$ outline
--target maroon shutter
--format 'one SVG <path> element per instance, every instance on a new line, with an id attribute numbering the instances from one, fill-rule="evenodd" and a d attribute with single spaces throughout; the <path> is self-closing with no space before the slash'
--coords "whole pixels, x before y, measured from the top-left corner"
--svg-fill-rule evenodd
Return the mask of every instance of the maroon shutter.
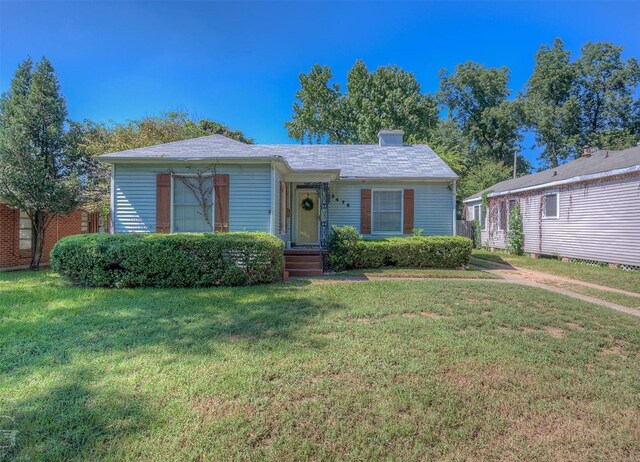
<path id="1" fill-rule="evenodd" d="M 229 232 L 229 174 L 217 174 L 214 176 L 215 192 L 215 207 L 214 220 L 215 224 L 214 229 L 216 231 Z"/>
<path id="2" fill-rule="evenodd" d="M 361 221 L 360 232 L 363 234 L 371 234 L 371 199 L 372 195 L 371 193 L 371 189 L 361 189 Z"/>
<path id="3" fill-rule="evenodd" d="M 156 233 L 170 233 L 171 199 L 171 174 L 165 173 L 156 175 Z"/>
<path id="4" fill-rule="evenodd" d="M 403 212 L 403 234 L 412 234 L 414 227 L 414 189 L 404 189 Z"/>

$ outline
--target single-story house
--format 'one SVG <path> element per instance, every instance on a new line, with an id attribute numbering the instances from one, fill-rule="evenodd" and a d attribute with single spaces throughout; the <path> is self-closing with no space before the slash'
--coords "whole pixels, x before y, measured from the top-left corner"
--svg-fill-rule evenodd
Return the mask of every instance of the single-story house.
<path id="1" fill-rule="evenodd" d="M 626 269 L 640 269 L 640 145 L 632 148 L 619 151 L 600 150 L 586 147 L 581 157 L 555 168 L 498 183 L 465 199 L 464 213 L 467 220 L 479 220 L 481 227 L 481 245 L 503 249 L 507 247 L 509 223 L 508 216 L 512 207 L 518 203 L 522 216 L 525 243 L 524 250 L 534 256 L 541 255 L 552 256 L 585 261 L 591 263 L 607 263 L 621 266 Z"/>
<path id="2" fill-rule="evenodd" d="M 11 207 L 0 200 L 0 270 L 14 270 L 28 268 L 32 257 L 32 231 L 30 219 L 24 211 Z M 54 216 L 45 231 L 45 239 L 42 258 L 42 263 L 47 264 L 49 257 L 49 253 L 57 241 L 66 236 L 84 233 L 99 232 L 100 223 L 99 214 L 80 210 L 64 216 Z"/>
<path id="3" fill-rule="evenodd" d="M 455 190 L 457 176 L 428 145 L 404 145 L 402 130 L 380 131 L 378 145 L 249 145 L 218 135 L 208 136 L 102 155 L 100 159 L 112 165 L 111 204 L 112 229 L 113 233 L 160 232 L 262 231 L 274 234 L 284 241 L 289 254 L 325 250 L 331 225 L 353 225 L 368 239 L 411 235 L 417 227 L 427 235 L 453 235 L 455 231 Z M 317 268 L 301 263 L 300 268 L 292 268 L 287 262 L 289 269 L 309 269 L 308 275 L 317 274 Z"/>

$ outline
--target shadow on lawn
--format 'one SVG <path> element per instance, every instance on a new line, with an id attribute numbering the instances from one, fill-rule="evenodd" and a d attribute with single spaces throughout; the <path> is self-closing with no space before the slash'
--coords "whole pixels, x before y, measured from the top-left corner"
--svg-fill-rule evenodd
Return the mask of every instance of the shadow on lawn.
<path id="1" fill-rule="evenodd" d="M 11 289 L 3 287 L 0 296 L 0 316 L 4 321 L 0 327 L 0 377 L 5 383 L 5 389 L 28 397 L 13 402 L 9 411 L 15 415 L 19 442 L 9 457 L 27 459 L 43 457 L 50 459 L 69 459 L 129 433 L 137 433 L 148 425 L 143 394 L 121 386 L 117 391 L 100 389 L 108 360 L 115 366 L 139 354 L 153 354 L 165 361 L 183 360 L 190 357 L 202 357 L 212 361 L 239 350 L 254 355 L 270 354 L 279 349 L 323 349 L 326 345 L 326 337 L 302 331 L 313 320 L 341 307 L 338 300 L 316 297 L 295 284 L 235 288 L 106 290 L 63 287 L 60 281 L 50 282 L 54 287 L 34 288 L 28 276 L 24 285 L 16 284 Z M 40 377 L 48 378 L 49 384 L 33 385 Z"/>
<path id="2" fill-rule="evenodd" d="M 64 375 L 66 379 L 42 392 L 18 402 L 9 411 L 14 419 L 15 445 L 0 451 L 0 460 L 82 460 L 85 453 L 101 446 L 104 451 L 110 442 L 137 433 L 147 427 L 150 417 L 145 412 L 144 401 L 130 391 L 112 391 L 102 394 L 94 389 L 92 385 L 95 378 L 86 368 L 80 368 Z"/>

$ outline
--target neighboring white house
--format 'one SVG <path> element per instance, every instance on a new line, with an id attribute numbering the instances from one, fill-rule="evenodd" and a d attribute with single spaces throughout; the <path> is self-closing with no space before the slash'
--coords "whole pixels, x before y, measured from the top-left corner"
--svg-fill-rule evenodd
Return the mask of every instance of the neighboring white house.
<path id="1" fill-rule="evenodd" d="M 538 255 L 545 255 L 597 262 L 615 263 L 629 269 L 640 269 L 640 145 L 623 151 L 613 151 L 586 149 L 581 157 L 558 167 L 522 177 L 501 182 L 464 200 L 466 220 L 478 220 L 482 225 L 481 244 L 490 248 L 507 248 L 508 215 L 511 208 L 517 203 L 522 213 L 526 252 Z"/>
<path id="2" fill-rule="evenodd" d="M 163 232 L 262 231 L 277 235 L 291 247 L 325 249 L 331 225 L 353 225 L 368 239 L 411 235 L 415 227 L 430 235 L 451 235 L 455 233 L 455 185 L 457 176 L 428 145 L 403 145 L 403 131 L 380 131 L 378 145 L 247 145 L 219 135 L 209 136 L 103 155 L 99 159 L 112 165 L 111 201 L 112 231 L 116 233 L 145 232 Z M 192 192 L 195 186 L 206 192 L 204 201 Z M 196 175 L 203 173 L 197 183 Z"/>

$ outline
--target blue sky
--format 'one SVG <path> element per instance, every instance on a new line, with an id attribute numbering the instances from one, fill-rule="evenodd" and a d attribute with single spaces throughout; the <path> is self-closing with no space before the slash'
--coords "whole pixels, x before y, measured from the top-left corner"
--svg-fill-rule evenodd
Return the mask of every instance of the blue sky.
<path id="1" fill-rule="evenodd" d="M 640 57 L 640 35 L 638 31 L 640 3 L 592 2 L 430 2 L 412 3 L 300 2 L 296 3 L 246 2 L 57 2 L 0 2 L 0 91 L 5 91 L 18 63 L 28 55 L 36 59 L 47 55 L 57 70 L 71 118 L 116 122 L 177 109 L 222 122 L 264 143 L 291 142 L 283 125 L 289 119 L 299 76 L 316 63 L 329 65 L 340 83 L 356 59 L 361 57 L 370 68 L 393 63 L 414 72 L 425 91 L 434 92 L 438 87 L 438 71 L 471 59 L 489 66 L 508 66 L 512 71 L 511 88 L 517 93 L 531 73 L 534 55 L 539 46 L 560 36 L 575 54 L 585 41 L 610 41 L 625 46 L 625 57 Z M 527 151 L 529 159 L 535 160 L 535 153 Z"/>

